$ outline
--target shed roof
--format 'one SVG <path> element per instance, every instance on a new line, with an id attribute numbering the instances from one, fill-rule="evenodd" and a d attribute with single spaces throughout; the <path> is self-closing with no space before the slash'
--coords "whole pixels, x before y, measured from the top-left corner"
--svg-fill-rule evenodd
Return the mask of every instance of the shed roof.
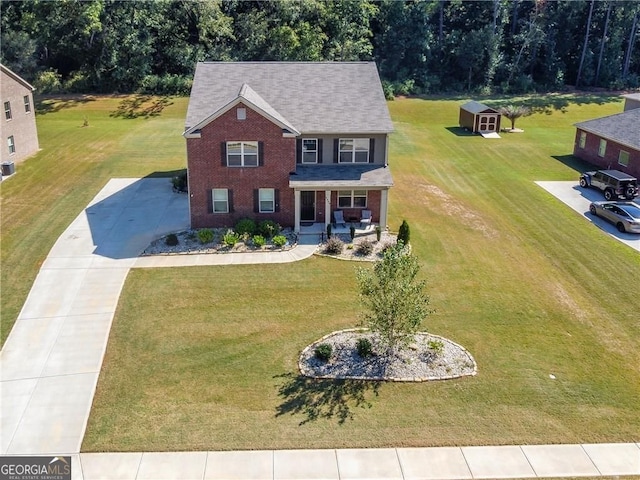
<path id="1" fill-rule="evenodd" d="M 375 63 L 371 62 L 199 62 L 196 67 L 185 125 L 187 131 L 204 122 L 239 96 L 238 92 L 246 83 L 252 91 L 245 97 L 249 99 L 262 99 L 253 103 L 264 111 L 277 112 L 277 117 L 299 132 L 310 133 L 349 133 L 358 134 L 391 132 L 393 128 Z"/>
<path id="2" fill-rule="evenodd" d="M 636 108 L 620 113 L 582 122 L 576 123 L 575 126 L 580 129 L 629 147 L 636 150 L 640 150 L 640 108 Z"/>
<path id="3" fill-rule="evenodd" d="M 476 101 L 469 101 L 461 106 L 460 108 L 474 114 L 483 113 L 500 113 L 494 109 Z"/>

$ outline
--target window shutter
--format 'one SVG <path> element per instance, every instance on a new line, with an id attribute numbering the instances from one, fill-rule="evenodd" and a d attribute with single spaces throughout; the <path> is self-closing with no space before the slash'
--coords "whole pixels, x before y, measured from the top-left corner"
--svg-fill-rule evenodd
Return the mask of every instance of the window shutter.
<path id="1" fill-rule="evenodd" d="M 334 152 L 333 163 L 338 163 L 339 147 L 339 139 L 334 139 Z"/>
<path id="2" fill-rule="evenodd" d="M 207 213 L 213 213 L 213 189 L 209 189 L 211 190 L 208 190 L 207 201 Z"/>
<path id="3" fill-rule="evenodd" d="M 228 189 L 228 209 L 229 213 L 230 213 L 234 212 L 233 203 L 233 191 L 232 189 Z"/>
<path id="4" fill-rule="evenodd" d="M 254 213 L 259 213 L 259 191 L 258 189 L 254 189 L 253 191 L 254 205 Z"/>
<path id="5" fill-rule="evenodd" d="M 260 141 L 258 143 L 258 165 L 263 167 L 264 163 L 264 142 Z"/>
<path id="6" fill-rule="evenodd" d="M 323 163 L 322 153 L 323 151 L 322 147 L 323 145 L 323 139 L 318 139 L 317 142 L 317 147 L 318 163 Z"/>
<path id="7" fill-rule="evenodd" d="M 375 155 L 374 157 L 375 149 L 375 139 L 373 138 L 371 138 L 369 144 L 370 142 L 369 149 L 369 163 L 375 163 Z"/>
<path id="8" fill-rule="evenodd" d="M 226 142 L 221 142 L 221 165 L 223 166 L 227 166 L 227 153 Z"/>
<path id="9" fill-rule="evenodd" d="M 302 163 L 302 139 L 296 139 L 296 163 L 298 164 Z"/>
<path id="10" fill-rule="evenodd" d="M 275 189 L 274 192 L 274 210 L 275 212 L 279 212 L 280 210 L 280 198 L 279 189 Z"/>

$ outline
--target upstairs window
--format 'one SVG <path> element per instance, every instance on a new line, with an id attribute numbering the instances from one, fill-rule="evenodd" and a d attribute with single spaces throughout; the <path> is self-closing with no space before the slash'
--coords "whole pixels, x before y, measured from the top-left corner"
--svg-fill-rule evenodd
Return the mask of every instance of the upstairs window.
<path id="1" fill-rule="evenodd" d="M 318 139 L 302 139 L 302 163 L 318 163 Z"/>
<path id="2" fill-rule="evenodd" d="M 603 157 L 605 156 L 607 143 L 606 140 L 602 139 L 600 139 L 599 147 L 598 152 L 598 156 Z"/>
<path id="3" fill-rule="evenodd" d="M 226 142 L 226 152 L 227 166 L 232 167 L 258 167 L 258 142 Z"/>
<path id="4" fill-rule="evenodd" d="M 30 99 L 28 95 L 25 95 L 23 98 L 24 103 L 25 113 L 30 113 L 31 111 Z"/>
<path id="5" fill-rule="evenodd" d="M 4 102 L 5 119 L 7 120 L 11 120 L 12 118 L 11 106 L 10 101 L 9 101 Z"/>
<path id="6" fill-rule="evenodd" d="M 367 138 L 363 138 L 343 139 L 345 138 L 339 140 L 339 148 L 338 155 L 339 163 L 369 163 L 369 150 L 370 140 Z"/>

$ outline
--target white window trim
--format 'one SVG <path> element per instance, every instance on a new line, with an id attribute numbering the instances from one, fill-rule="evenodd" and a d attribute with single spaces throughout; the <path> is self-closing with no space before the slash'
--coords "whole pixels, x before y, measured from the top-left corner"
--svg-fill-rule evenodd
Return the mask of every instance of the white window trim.
<path id="1" fill-rule="evenodd" d="M 31 112 L 31 103 L 30 98 L 28 95 L 24 95 L 26 96 L 23 96 L 25 112 L 26 114 L 30 114 Z"/>
<path id="2" fill-rule="evenodd" d="M 370 138 L 340 138 L 338 142 L 338 163 L 369 163 L 370 145 Z M 366 150 L 367 156 L 366 161 L 356 161 L 356 152 L 361 152 L 365 150 L 356 150 L 356 141 L 366 141 Z M 348 141 L 352 142 L 353 148 L 348 150 L 342 150 L 342 144 L 344 141 Z M 351 161 L 342 161 L 342 153 L 351 153 Z"/>
<path id="3" fill-rule="evenodd" d="M 366 209 L 368 204 L 368 190 L 339 190 L 337 196 L 338 208 L 361 208 Z M 363 197 L 363 195 L 355 195 L 356 191 L 360 192 L 364 192 L 364 196 L 365 201 L 364 206 L 355 206 L 354 198 L 359 197 L 357 198 Z M 350 201 L 349 205 L 340 205 L 340 199 L 349 198 Z M 349 196 L 340 194 L 344 192 L 349 192 Z"/>
<path id="4" fill-rule="evenodd" d="M 618 160 L 618 164 L 623 166 L 627 166 L 629 165 L 629 161 L 630 155 L 628 151 L 620 150 L 619 153 Z M 626 154 L 626 163 L 623 163 L 621 158 L 623 154 Z"/>
<path id="5" fill-rule="evenodd" d="M 303 138 L 302 141 L 301 163 L 304 164 L 317 164 L 318 162 L 318 139 L 316 138 Z M 305 141 L 314 141 L 315 143 L 315 150 L 307 150 L 305 151 L 304 144 Z M 305 161 L 305 152 L 306 152 L 309 153 L 313 152 L 315 155 L 315 159 L 313 162 Z"/>
<path id="6" fill-rule="evenodd" d="M 605 157 L 607 144 L 607 141 L 603 139 L 600 139 L 600 141 L 598 151 L 598 156 L 601 157 Z"/>
<path id="7" fill-rule="evenodd" d="M 16 153 L 15 140 L 13 135 L 12 135 L 7 138 L 7 143 L 9 154 L 9 155 L 13 155 Z"/>
<path id="8" fill-rule="evenodd" d="M 227 141 L 226 144 L 226 159 L 227 167 L 255 167 L 259 166 L 260 159 L 259 158 L 260 153 L 259 150 L 259 141 Z M 239 143 L 241 147 L 240 157 L 241 163 L 240 165 L 229 165 L 229 144 L 233 144 L 235 143 Z M 256 161 L 255 165 L 249 165 L 245 164 L 245 145 L 250 145 L 255 146 L 256 151 L 255 158 L 256 156 Z M 252 153 L 247 155 L 253 155 Z M 235 153 L 234 156 L 238 156 Z"/>
<path id="9" fill-rule="evenodd" d="M 258 204 L 260 213 L 275 213 L 275 188 L 260 188 L 258 195 Z M 265 202 L 271 202 L 271 209 L 263 209 L 262 205 L 264 201 Z M 263 198 L 263 194 L 267 196 L 267 198 Z"/>
<path id="10" fill-rule="evenodd" d="M 5 101 L 4 104 L 5 120 L 8 121 L 12 120 L 12 112 L 11 105 L 10 101 Z"/>
<path id="11" fill-rule="evenodd" d="M 212 206 L 214 214 L 220 214 L 229 213 L 229 202 L 228 189 L 212 189 Z M 220 203 L 224 202 L 226 206 L 225 211 L 216 211 L 216 202 Z M 216 192 L 224 192 L 225 200 L 220 199 L 216 200 Z"/>
<path id="12" fill-rule="evenodd" d="M 580 133 L 579 143 L 579 147 L 582 149 L 584 149 L 586 145 L 586 136 L 587 136 L 586 132 L 582 131 Z"/>

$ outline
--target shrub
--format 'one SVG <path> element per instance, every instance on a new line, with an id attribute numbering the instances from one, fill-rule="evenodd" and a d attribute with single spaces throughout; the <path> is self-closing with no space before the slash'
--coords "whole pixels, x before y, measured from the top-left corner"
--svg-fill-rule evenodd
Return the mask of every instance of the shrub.
<path id="1" fill-rule="evenodd" d="M 383 255 L 385 253 L 396 246 L 396 243 L 392 242 L 386 242 L 382 247 L 382 251 Z"/>
<path id="2" fill-rule="evenodd" d="M 404 246 L 409 245 L 410 241 L 410 229 L 408 224 L 406 220 L 403 220 L 403 221 L 399 229 L 398 235 L 397 238 L 398 243 L 402 242 Z"/>
<path id="3" fill-rule="evenodd" d="M 372 242 L 368 240 L 364 240 L 358 244 L 356 251 L 359 255 L 366 256 L 370 255 L 373 251 L 373 244 Z"/>
<path id="4" fill-rule="evenodd" d="M 199 230 L 197 234 L 199 240 L 201 244 L 204 244 L 213 242 L 214 238 L 214 233 L 211 229 L 207 228 L 206 228 Z"/>
<path id="5" fill-rule="evenodd" d="M 325 253 L 335 255 L 342 253 L 344 246 L 344 242 L 337 237 L 332 237 L 327 240 L 325 247 Z"/>
<path id="6" fill-rule="evenodd" d="M 223 237 L 223 244 L 227 246 L 232 247 L 236 245 L 239 241 L 240 239 L 239 235 L 231 230 L 228 230 L 226 234 Z"/>
<path id="7" fill-rule="evenodd" d="M 332 346 L 328 344 L 324 343 L 317 346 L 314 351 L 314 356 L 318 359 L 326 362 L 329 360 L 333 352 Z"/>
<path id="8" fill-rule="evenodd" d="M 59 93 L 62 89 L 62 81 L 61 83 L 62 76 L 55 70 L 48 70 L 38 73 L 33 83 L 33 85 L 40 94 L 53 93 Z"/>
<path id="9" fill-rule="evenodd" d="M 187 174 L 186 169 L 177 175 L 172 178 L 172 182 L 174 190 L 178 192 L 187 192 Z"/>
<path id="10" fill-rule="evenodd" d="M 283 235 L 277 235 L 272 238 L 272 242 L 275 247 L 282 248 L 287 242 L 287 238 Z"/>
<path id="11" fill-rule="evenodd" d="M 255 221 L 249 218 L 245 218 L 238 221 L 235 226 L 234 231 L 240 236 L 244 236 L 242 235 L 247 234 L 250 236 L 256 233 L 257 226 Z"/>
<path id="12" fill-rule="evenodd" d="M 167 246 L 174 246 L 178 245 L 179 241 L 177 235 L 172 233 L 168 235 L 167 235 L 165 239 L 165 242 Z"/>
<path id="13" fill-rule="evenodd" d="M 361 338 L 357 340 L 356 346 L 357 352 L 360 357 L 365 358 L 370 356 L 373 354 L 373 350 L 371 341 L 367 338 Z"/>
<path id="14" fill-rule="evenodd" d="M 376 240 L 379 242 L 381 238 L 381 228 L 380 226 L 376 226 L 375 229 L 376 236 Z"/>
<path id="15" fill-rule="evenodd" d="M 261 235 L 255 235 L 252 239 L 252 241 L 253 245 L 260 248 L 266 244 L 266 242 L 265 238 Z"/>
<path id="16" fill-rule="evenodd" d="M 427 343 L 428 349 L 432 351 L 437 355 L 443 354 L 442 353 L 444 349 L 444 344 L 441 340 L 435 339 L 431 340 L 430 339 Z"/>
<path id="17" fill-rule="evenodd" d="M 263 220 L 258 226 L 258 233 L 267 238 L 271 238 L 276 235 L 280 233 L 281 229 L 280 225 L 275 222 L 271 220 Z"/>

